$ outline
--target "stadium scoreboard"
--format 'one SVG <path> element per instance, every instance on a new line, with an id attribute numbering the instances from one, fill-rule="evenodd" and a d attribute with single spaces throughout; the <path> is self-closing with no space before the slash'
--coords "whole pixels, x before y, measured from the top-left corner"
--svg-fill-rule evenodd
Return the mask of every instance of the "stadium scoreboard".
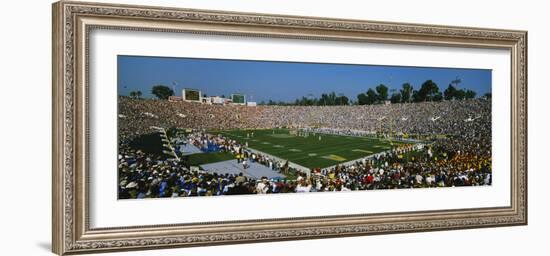
<path id="1" fill-rule="evenodd" d="M 200 101 L 201 95 L 201 91 L 196 89 L 190 89 L 186 88 L 188 89 L 184 89 L 182 93 L 183 99 L 187 101 Z"/>
<path id="2" fill-rule="evenodd" d="M 232 102 L 235 104 L 246 104 L 246 98 L 244 94 L 232 94 L 231 97 Z"/>

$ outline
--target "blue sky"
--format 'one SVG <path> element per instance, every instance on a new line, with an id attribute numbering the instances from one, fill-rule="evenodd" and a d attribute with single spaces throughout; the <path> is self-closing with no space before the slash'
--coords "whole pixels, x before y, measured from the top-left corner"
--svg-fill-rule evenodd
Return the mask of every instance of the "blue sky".
<path id="1" fill-rule="evenodd" d="M 479 97 L 491 90 L 491 70 L 446 68 L 386 66 L 285 62 L 211 59 L 179 58 L 132 56 L 118 56 L 118 95 L 127 95 L 132 91 L 140 90 L 146 98 L 153 97 L 151 93 L 151 87 L 158 84 L 165 85 L 176 89 L 176 95 L 180 97 L 182 88 L 191 88 L 198 89 L 209 96 L 228 96 L 234 93 L 243 93 L 247 95 L 247 100 L 260 102 L 269 100 L 282 101 L 292 101 L 303 96 L 313 95 L 318 98 L 321 93 L 334 92 L 345 95 L 356 102 L 358 94 L 383 83 L 391 89 L 400 89 L 403 83 L 408 82 L 417 90 L 425 80 L 431 79 L 439 86 L 440 91 L 444 91 L 451 81 L 459 77 L 462 81 L 458 88 L 475 90 Z"/>

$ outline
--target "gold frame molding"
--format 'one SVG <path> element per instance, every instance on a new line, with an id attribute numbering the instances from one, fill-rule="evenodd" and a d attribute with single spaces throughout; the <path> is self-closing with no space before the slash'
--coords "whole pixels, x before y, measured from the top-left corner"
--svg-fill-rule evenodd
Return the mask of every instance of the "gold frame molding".
<path id="1" fill-rule="evenodd" d="M 53 47 L 52 80 L 53 110 L 52 179 L 53 206 L 52 251 L 60 255 L 104 251 L 210 245 L 319 238 L 326 237 L 349 236 L 520 225 L 527 225 L 527 31 L 474 28 L 306 17 L 169 8 L 62 1 L 53 4 Z M 233 35 L 255 37 L 270 37 L 312 40 L 328 40 L 484 48 L 508 49 L 511 53 L 511 195 L 511 205 L 506 207 L 370 214 L 238 221 L 97 229 L 90 228 L 88 218 L 88 79 L 88 46 L 89 32 L 94 29 L 108 29 Z"/>

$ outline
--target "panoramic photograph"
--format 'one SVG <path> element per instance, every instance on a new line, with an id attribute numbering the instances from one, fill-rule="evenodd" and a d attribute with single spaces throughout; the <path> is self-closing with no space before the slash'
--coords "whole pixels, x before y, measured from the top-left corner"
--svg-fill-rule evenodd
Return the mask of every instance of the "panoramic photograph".
<path id="1" fill-rule="evenodd" d="M 117 59 L 118 115 L 118 199 L 135 199 L 292 193 L 489 186 L 492 182 L 491 70 L 432 67 L 413 67 L 345 64 L 159 57 L 118 55 Z"/>

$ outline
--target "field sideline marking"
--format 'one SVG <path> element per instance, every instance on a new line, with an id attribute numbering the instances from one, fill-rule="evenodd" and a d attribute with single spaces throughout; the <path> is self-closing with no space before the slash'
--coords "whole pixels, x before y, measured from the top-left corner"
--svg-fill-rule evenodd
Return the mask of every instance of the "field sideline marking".
<path id="1" fill-rule="evenodd" d="M 360 149 L 353 149 L 352 151 L 357 152 L 370 153 L 368 154 L 373 153 L 372 151 Z"/>

